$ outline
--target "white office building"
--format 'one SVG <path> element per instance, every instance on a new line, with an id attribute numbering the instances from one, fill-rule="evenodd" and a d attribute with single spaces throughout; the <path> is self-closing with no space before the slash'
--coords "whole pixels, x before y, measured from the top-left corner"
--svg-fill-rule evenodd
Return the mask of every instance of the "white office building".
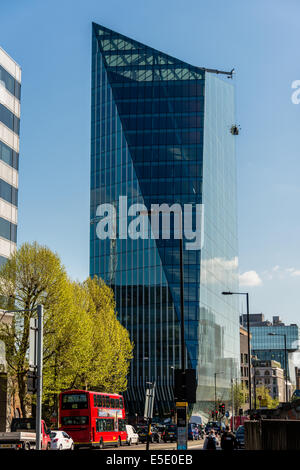
<path id="1" fill-rule="evenodd" d="M 18 178 L 19 156 L 20 105 L 21 79 L 21 70 L 18 64 L 0 47 L 0 264 L 1 266 L 16 248 L 17 235 L 18 199 Z"/>

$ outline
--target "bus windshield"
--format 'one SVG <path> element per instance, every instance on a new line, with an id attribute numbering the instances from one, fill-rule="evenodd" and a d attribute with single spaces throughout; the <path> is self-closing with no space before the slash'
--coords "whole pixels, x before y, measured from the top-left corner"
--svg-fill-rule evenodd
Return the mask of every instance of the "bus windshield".
<path id="1" fill-rule="evenodd" d="M 88 408 L 88 403 L 87 394 L 85 393 L 81 393 L 79 394 L 63 394 L 62 397 L 62 409 L 84 409 Z"/>

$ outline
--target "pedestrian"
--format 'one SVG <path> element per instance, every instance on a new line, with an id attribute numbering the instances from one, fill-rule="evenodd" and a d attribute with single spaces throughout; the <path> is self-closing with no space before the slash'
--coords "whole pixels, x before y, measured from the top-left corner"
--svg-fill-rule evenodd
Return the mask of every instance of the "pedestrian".
<path id="1" fill-rule="evenodd" d="M 218 442 L 214 433 L 214 431 L 210 431 L 204 442 L 203 449 L 204 450 L 216 450 Z"/>
<path id="2" fill-rule="evenodd" d="M 227 451 L 233 451 L 237 446 L 235 435 L 231 432 L 229 426 L 226 426 L 225 432 L 222 434 L 221 441 L 221 446 L 222 450 Z"/>

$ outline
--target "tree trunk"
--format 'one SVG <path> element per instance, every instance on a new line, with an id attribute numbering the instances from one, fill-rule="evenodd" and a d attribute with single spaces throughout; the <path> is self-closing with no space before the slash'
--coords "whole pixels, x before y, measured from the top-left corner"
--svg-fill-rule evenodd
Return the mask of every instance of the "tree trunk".
<path id="1" fill-rule="evenodd" d="M 22 415 L 22 417 L 27 417 L 26 402 L 25 404 L 26 394 L 26 390 L 25 386 L 24 375 L 21 373 L 19 373 L 18 376 L 18 384 L 19 396 L 20 404 Z"/>

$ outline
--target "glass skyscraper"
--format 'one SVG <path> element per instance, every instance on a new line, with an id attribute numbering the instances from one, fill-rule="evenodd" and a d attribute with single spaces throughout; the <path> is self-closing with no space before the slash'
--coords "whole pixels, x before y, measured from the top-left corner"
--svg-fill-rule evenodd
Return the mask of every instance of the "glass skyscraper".
<path id="1" fill-rule="evenodd" d="M 20 121 L 20 101 L 21 79 L 21 69 L 9 55 L 0 47 L 0 265 L 6 262 L 7 258 L 16 250 L 17 224 L 18 186 L 19 135 Z"/>
<path id="2" fill-rule="evenodd" d="M 238 290 L 237 259 L 236 185 L 235 138 L 231 128 L 235 124 L 234 107 L 234 90 L 232 84 L 203 68 L 193 66 L 97 24 L 93 24 L 92 43 L 91 179 L 90 240 L 90 276 L 98 275 L 114 288 L 119 319 L 129 331 L 134 345 L 134 358 L 131 365 L 126 396 L 129 414 L 143 413 L 146 383 L 156 381 L 156 413 L 167 414 L 173 406 L 173 389 L 174 369 L 180 367 L 180 289 L 179 240 L 173 236 L 169 239 L 148 237 L 132 239 L 116 226 L 115 237 L 99 238 L 99 205 L 112 204 L 121 221 L 128 220 L 123 211 L 120 215 L 119 196 L 127 196 L 128 209 L 133 204 L 143 204 L 149 212 L 152 204 L 180 205 L 189 204 L 194 208 L 201 204 L 203 209 L 201 229 L 204 233 L 201 249 L 190 250 L 184 242 L 183 258 L 186 366 L 197 370 L 197 401 L 193 412 L 210 413 L 215 394 L 215 378 L 217 373 L 217 396 L 224 401 L 230 399 L 231 379 L 239 373 L 239 320 L 236 296 L 221 296 L 223 290 Z"/>

